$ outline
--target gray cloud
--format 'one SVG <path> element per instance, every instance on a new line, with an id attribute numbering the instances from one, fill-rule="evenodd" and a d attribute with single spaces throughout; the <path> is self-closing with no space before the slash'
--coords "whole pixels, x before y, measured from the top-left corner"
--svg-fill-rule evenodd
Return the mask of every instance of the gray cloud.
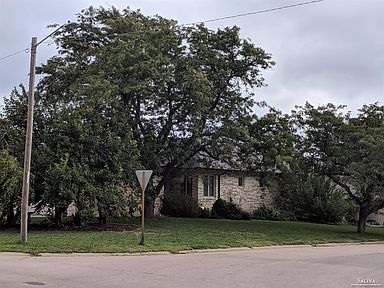
<path id="1" fill-rule="evenodd" d="M 354 110 L 365 104 L 383 100 L 384 92 L 384 40 L 381 31 L 384 26 L 384 0 L 329 0 L 321 3 L 268 13 L 211 23 L 207 26 L 214 28 L 236 25 L 242 29 L 242 36 L 248 38 L 272 54 L 277 64 L 272 70 L 264 73 L 268 86 L 257 90 L 256 94 L 259 100 L 264 100 L 276 107 L 288 111 L 296 105 L 301 105 L 308 101 L 314 104 L 332 102 L 338 104 L 347 104 L 350 110 Z M 100 1 L 84 0 L 71 2 L 46 0 L 34 1 L 21 0 L 17 1 L 3 0 L 0 4 L 0 34 L 3 39 L 0 49 L 0 57 L 29 46 L 30 38 L 35 35 L 41 38 L 50 32 L 44 27 L 53 23 L 63 23 L 74 18 L 81 9 L 89 6 L 112 5 L 121 8 L 129 5 L 133 9 L 140 8 L 143 13 L 149 15 L 157 14 L 185 23 L 280 6 L 299 2 L 291 0 L 246 0 L 242 1 L 218 0 L 205 1 L 201 0 L 138 0 L 126 1 L 110 0 Z M 8 95 L 13 86 L 17 86 L 20 82 L 27 83 L 28 63 L 28 55 L 24 53 L 0 62 L 0 71 L 2 78 L 0 85 L 0 96 Z M 51 46 L 43 45 L 39 47 L 38 62 L 43 62 L 55 52 Z"/>

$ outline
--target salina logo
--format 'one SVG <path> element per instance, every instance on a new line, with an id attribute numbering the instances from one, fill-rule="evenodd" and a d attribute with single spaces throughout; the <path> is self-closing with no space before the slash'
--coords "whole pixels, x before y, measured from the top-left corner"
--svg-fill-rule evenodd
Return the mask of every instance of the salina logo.
<path id="1" fill-rule="evenodd" d="M 384 284 L 382 283 L 378 283 L 375 279 L 369 278 L 357 278 L 356 281 L 356 283 L 352 283 L 351 286 L 356 287 L 384 287 Z"/>

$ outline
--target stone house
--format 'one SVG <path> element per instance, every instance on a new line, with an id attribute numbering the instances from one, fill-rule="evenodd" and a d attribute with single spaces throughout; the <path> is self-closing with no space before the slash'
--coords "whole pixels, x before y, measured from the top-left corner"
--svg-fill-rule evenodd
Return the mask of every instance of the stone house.
<path id="1" fill-rule="evenodd" d="M 370 221 L 374 221 L 380 224 L 380 225 L 384 225 L 384 208 L 379 210 L 375 213 L 372 213 L 368 216 L 367 221 L 367 222 Z"/>
<path id="2" fill-rule="evenodd" d="M 251 212 L 262 204 L 270 204 L 272 201 L 270 190 L 260 184 L 260 177 L 245 171 L 235 170 L 220 168 L 208 168 L 196 167 L 173 171 L 166 181 L 164 188 L 164 194 L 167 195 L 174 193 L 178 193 L 184 195 L 189 195 L 196 200 L 199 206 L 207 209 L 211 209 L 214 202 L 220 198 L 226 201 L 231 201 L 235 203 L 241 208 L 246 211 Z"/>

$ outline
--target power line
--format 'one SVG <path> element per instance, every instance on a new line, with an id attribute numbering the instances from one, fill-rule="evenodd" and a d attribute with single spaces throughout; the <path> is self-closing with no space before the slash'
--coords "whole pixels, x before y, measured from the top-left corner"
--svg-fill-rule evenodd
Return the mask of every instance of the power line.
<path id="1" fill-rule="evenodd" d="M 327 0 L 314 0 L 312 1 L 303 2 L 289 5 L 287 5 L 273 8 L 262 10 L 233 15 L 222 17 L 200 21 L 183 24 L 181 25 L 186 26 L 198 24 L 213 22 L 229 19 L 247 16 L 258 14 L 260 14 L 274 11 L 286 9 L 295 7 L 307 5 L 322 2 Z"/>
<path id="2" fill-rule="evenodd" d="M 0 61 L 11 57 L 19 54 L 23 52 L 28 53 L 29 53 L 30 49 L 28 48 L 21 50 L 17 52 L 15 52 L 13 53 L 0 58 Z"/>
<path id="3" fill-rule="evenodd" d="M 326 1 L 327 0 L 312 0 L 314 1 L 310 1 L 293 4 L 267 9 L 250 12 L 238 14 L 227 16 L 210 19 L 206 20 L 193 22 L 182 24 L 180 25 L 184 26 L 188 26 L 198 24 L 214 22 L 224 20 L 236 18 L 253 15 L 271 12 L 290 8 L 307 5 L 313 4 Z M 30 48 L 27 48 L 11 54 L 10 54 L 0 58 L 0 61 L 11 57 L 21 53 L 24 52 L 29 53 Z M 46 37 L 41 41 L 37 44 L 40 44 L 59 30 L 67 24 L 64 24 L 58 28 Z"/>
<path id="4" fill-rule="evenodd" d="M 21 50 L 10 54 L 0 58 L 0 61 L 11 57 L 19 54 L 23 52 L 28 53 L 30 52 L 30 48 L 26 48 L 26 49 Z M 44 38 L 39 42 L 35 45 L 37 46 L 42 43 L 53 35 L 59 30 L 70 23 L 68 20 L 68 23 L 62 25 L 52 32 L 49 35 Z"/>
<path id="5" fill-rule="evenodd" d="M 65 26 L 71 23 L 70 22 L 69 20 L 68 23 L 64 24 L 60 26 L 52 32 L 47 36 L 41 40 L 41 41 L 36 44 L 36 46 L 37 46 L 42 43 L 53 35 L 58 31 L 64 27 Z"/>

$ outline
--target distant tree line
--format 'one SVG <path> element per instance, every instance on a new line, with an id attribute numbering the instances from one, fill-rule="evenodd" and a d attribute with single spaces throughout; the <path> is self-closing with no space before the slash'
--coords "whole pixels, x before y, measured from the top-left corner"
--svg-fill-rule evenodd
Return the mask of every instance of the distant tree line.
<path id="1" fill-rule="evenodd" d="M 196 155 L 202 153 L 210 157 L 235 163 L 270 178 L 278 171 L 281 183 L 281 194 L 276 201 L 277 206 L 299 220 L 314 221 L 326 218 L 329 212 L 346 215 L 349 206 L 338 211 L 337 205 L 351 199 L 359 208 L 359 232 L 364 232 L 366 215 L 384 206 L 383 183 L 384 107 L 377 104 L 363 106 L 357 116 L 342 112 L 342 108 L 330 104 L 316 108 L 308 104 L 287 115 L 273 108 L 260 117 L 252 112 L 256 104 L 253 92 L 255 88 L 265 85 L 261 72 L 275 65 L 270 54 L 239 35 L 239 27 L 229 27 L 212 31 L 202 25 L 187 27 L 161 17 L 147 17 L 136 11 L 96 8 L 91 7 L 81 12 L 76 22 L 66 25 L 54 37 L 59 53 L 37 69 L 44 76 L 37 85 L 32 157 L 31 202 L 38 207 L 50 207 L 55 211 L 53 221 L 60 226 L 65 209 L 73 202 L 76 207 L 75 222 L 80 225 L 98 213 L 101 222 L 105 222 L 107 218 L 125 215 L 128 207 L 135 208 L 126 192 L 127 187 L 135 187 L 134 170 L 140 168 L 153 169 L 158 181 L 149 188 L 146 204 L 149 212 L 172 169 L 180 167 Z M 0 119 L 0 225 L 12 225 L 18 221 L 27 106 L 27 93 L 21 85 L 6 100 Z M 308 215 L 308 211 L 316 210 L 319 215 Z"/>

